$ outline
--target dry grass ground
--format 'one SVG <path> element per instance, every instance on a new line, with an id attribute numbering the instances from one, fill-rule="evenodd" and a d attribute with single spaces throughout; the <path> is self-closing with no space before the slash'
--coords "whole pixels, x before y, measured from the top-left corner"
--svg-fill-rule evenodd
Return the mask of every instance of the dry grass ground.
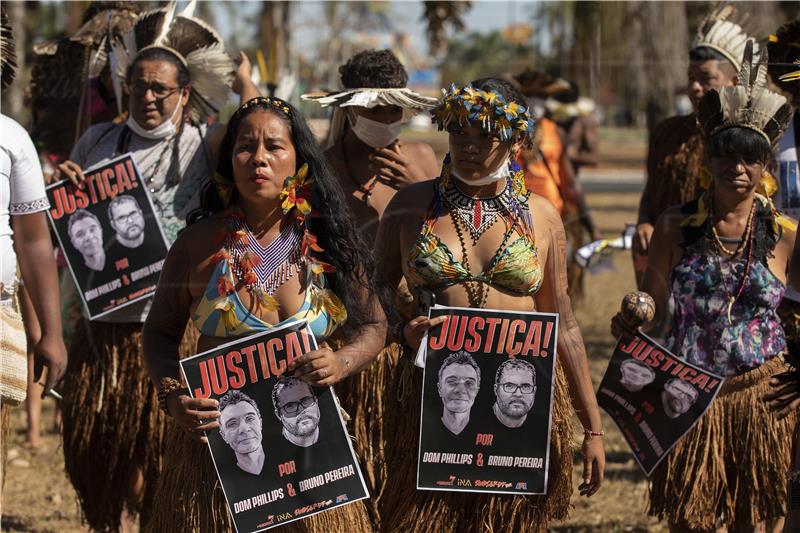
<path id="1" fill-rule="evenodd" d="M 34 455 L 22 447 L 24 436 L 24 409 L 18 408 L 14 413 L 10 444 L 12 458 L 7 468 L 7 477 L 2 500 L 2 531 L 17 532 L 50 532 L 69 533 L 86 531 L 81 525 L 75 495 L 63 472 L 63 459 L 58 436 L 49 434 L 44 437 L 42 450 Z M 574 507 L 567 521 L 551 524 L 554 531 L 566 533 L 589 532 L 657 532 L 667 530 L 646 515 L 646 481 L 631 457 L 626 444 L 609 418 L 605 417 L 607 464 L 605 484 L 598 494 L 589 499 L 579 497 L 576 490 L 572 500 Z M 613 340 L 608 329 L 609 322 L 623 295 L 634 288 L 630 255 L 621 253 L 613 257 L 614 271 L 587 276 L 583 301 L 575 302 L 576 314 L 585 337 L 595 386 L 599 383 L 612 349 Z M 633 222 L 638 195 L 633 193 L 595 193 L 588 197 L 601 231 L 607 236 L 617 235 L 627 222 Z M 577 487 L 581 466 L 580 457 L 576 455 L 574 474 Z M 52 413 L 52 403 L 48 400 L 44 421 L 48 422 Z M 580 435 L 576 432 L 575 443 L 580 443 Z"/>

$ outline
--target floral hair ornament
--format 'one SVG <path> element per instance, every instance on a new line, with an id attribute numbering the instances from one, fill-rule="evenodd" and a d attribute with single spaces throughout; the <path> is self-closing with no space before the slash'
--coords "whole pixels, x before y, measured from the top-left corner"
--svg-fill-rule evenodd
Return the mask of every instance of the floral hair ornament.
<path id="1" fill-rule="evenodd" d="M 447 130 L 453 123 L 459 126 L 472 125 L 479 125 L 485 133 L 498 135 L 501 140 L 515 142 L 531 138 L 535 128 L 535 124 L 529 113 L 527 108 L 514 102 L 506 102 L 502 95 L 477 89 L 468 84 L 461 89 L 453 83 L 448 90 L 443 90 L 443 96 L 438 105 L 432 112 L 432 121 L 437 124 L 439 130 Z"/>

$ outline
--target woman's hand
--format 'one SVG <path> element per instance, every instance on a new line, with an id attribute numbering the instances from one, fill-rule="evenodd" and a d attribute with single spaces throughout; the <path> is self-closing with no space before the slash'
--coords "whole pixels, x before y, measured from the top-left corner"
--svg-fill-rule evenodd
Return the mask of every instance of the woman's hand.
<path id="1" fill-rule="evenodd" d="M 633 336 L 637 332 L 637 328 L 635 328 L 623 318 L 622 312 L 618 312 L 611 318 L 611 332 L 614 337 L 618 338 L 624 335 L 628 335 Z"/>
<path id="2" fill-rule="evenodd" d="M 419 316 L 405 324 L 403 331 L 403 335 L 406 344 L 414 350 L 418 350 L 424 335 L 431 328 L 441 324 L 447 319 L 447 316 L 443 315 L 430 319 L 425 316 Z"/>
<path id="3" fill-rule="evenodd" d="M 167 396 L 166 403 L 168 411 L 179 425 L 195 440 L 202 443 L 208 443 L 203 431 L 214 429 L 220 426 L 218 419 L 222 414 L 218 411 L 218 400 L 206 398 L 193 398 L 187 394 L 185 389 L 177 389 Z"/>
<path id="4" fill-rule="evenodd" d="M 579 485 L 579 493 L 584 496 L 590 497 L 597 492 L 601 485 L 604 477 L 605 459 L 604 447 L 602 438 L 594 436 L 585 435 L 582 447 L 582 452 L 584 457 L 583 476 L 583 483 Z"/>
<path id="5" fill-rule="evenodd" d="M 349 357 L 339 355 L 326 345 L 322 345 L 319 349 L 307 353 L 293 361 L 288 368 L 288 372 L 294 372 L 295 377 L 317 387 L 329 386 L 337 383 L 348 376 L 352 363 Z"/>
<path id="6" fill-rule="evenodd" d="M 763 399 L 767 404 L 769 409 L 774 413 L 775 417 L 779 420 L 800 409 L 800 371 L 796 370 L 789 371 L 777 374 L 771 378 L 769 383 L 772 390 L 764 395 Z"/>

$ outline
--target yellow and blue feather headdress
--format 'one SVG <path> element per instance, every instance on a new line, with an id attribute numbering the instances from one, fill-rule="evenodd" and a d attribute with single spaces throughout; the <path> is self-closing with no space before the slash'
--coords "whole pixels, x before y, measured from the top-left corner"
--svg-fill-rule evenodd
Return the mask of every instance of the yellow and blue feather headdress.
<path id="1" fill-rule="evenodd" d="M 527 108 L 514 102 L 506 102 L 502 95 L 489 91 L 483 91 L 468 84 L 461 89 L 453 83 L 448 90 L 443 90 L 444 95 L 437 106 L 432 112 L 432 121 L 438 125 L 439 130 L 447 130 L 453 123 L 459 126 L 472 125 L 479 125 L 487 133 L 498 135 L 501 140 L 510 140 L 514 142 L 532 137 L 535 128 L 535 124 L 529 113 Z"/>

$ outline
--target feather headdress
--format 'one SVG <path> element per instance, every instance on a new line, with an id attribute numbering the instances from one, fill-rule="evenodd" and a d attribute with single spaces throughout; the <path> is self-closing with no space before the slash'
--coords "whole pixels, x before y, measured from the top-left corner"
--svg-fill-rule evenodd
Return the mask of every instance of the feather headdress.
<path id="1" fill-rule="evenodd" d="M 356 106 L 370 108 L 378 106 L 397 106 L 404 110 L 404 120 L 423 111 L 428 111 L 434 108 L 439 100 L 435 98 L 421 95 L 407 88 L 353 88 L 330 92 L 316 92 L 304 94 L 300 97 L 305 100 L 315 101 L 323 107 L 331 106 L 338 107 Z"/>
<path id="2" fill-rule="evenodd" d="M 193 16 L 196 0 L 192 0 L 184 10 L 176 14 L 176 5 L 174 1 L 166 8 L 154 10 L 140 16 L 131 31 L 116 37 L 111 44 L 116 65 L 115 73 L 119 80 L 124 80 L 127 70 L 138 54 L 148 49 L 158 48 L 168 51 L 186 66 L 189 72 L 191 88 L 187 111 L 192 119 L 202 121 L 216 113 L 227 100 L 236 65 L 224 48 L 223 40 L 211 26 Z"/>
<path id="3" fill-rule="evenodd" d="M 797 82 L 800 78 L 800 19 L 796 19 L 780 27 L 774 35 L 770 35 L 767 47 L 770 56 L 769 73 L 773 83 L 785 91 L 796 94 L 798 90 Z"/>
<path id="4" fill-rule="evenodd" d="M 748 13 L 739 10 L 733 3 L 719 3 L 707 16 L 699 27 L 692 45 L 692 49 L 705 47 L 712 49 L 725 57 L 738 72 L 742 67 L 742 59 L 747 41 L 752 39 L 757 41 L 756 29 L 751 25 Z M 760 46 L 754 42 L 753 49 L 753 57 L 757 59 L 760 53 Z"/>
<path id="5" fill-rule="evenodd" d="M 733 127 L 748 128 L 761 134 L 772 146 L 776 145 L 786 128 L 791 117 L 791 107 L 784 96 L 767 89 L 767 55 L 766 50 L 759 62 L 753 59 L 754 42 L 750 40 L 745 44 L 742 63 L 739 73 L 737 85 L 708 91 L 701 100 L 698 107 L 697 120 L 706 139 L 725 129 Z"/>
<path id="6" fill-rule="evenodd" d="M 562 93 L 571 89 L 569 82 L 564 79 L 555 77 L 543 71 L 535 70 L 531 68 L 526 68 L 525 70 L 513 76 L 513 79 L 524 96 L 540 98 L 544 99 Z"/>
<path id="7" fill-rule="evenodd" d="M 5 9 L 0 12 L 0 80 L 1 88 L 5 89 L 13 82 L 17 69 L 15 44 L 13 35 Z"/>

